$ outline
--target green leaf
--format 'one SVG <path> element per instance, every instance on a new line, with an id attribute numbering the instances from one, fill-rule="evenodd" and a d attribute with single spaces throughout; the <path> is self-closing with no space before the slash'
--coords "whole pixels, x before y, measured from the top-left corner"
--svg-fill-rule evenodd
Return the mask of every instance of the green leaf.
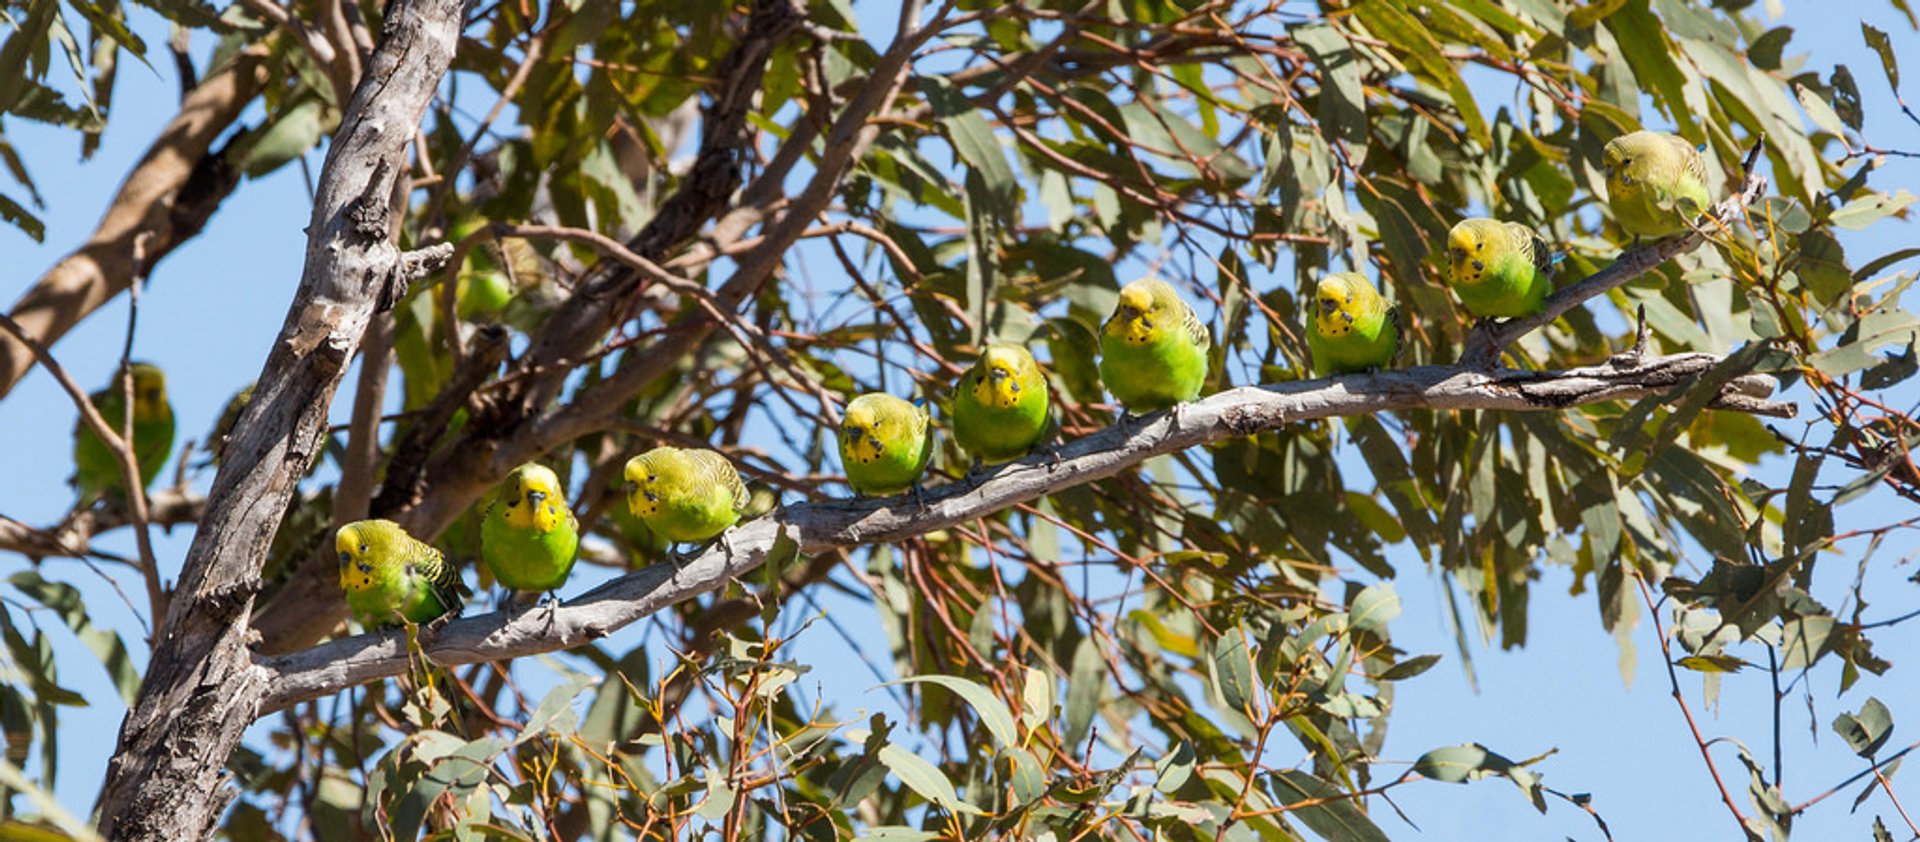
<path id="1" fill-rule="evenodd" d="M 1212 657 L 1215 678 L 1223 700 L 1229 707 L 1245 713 L 1256 700 L 1253 673 L 1253 662 L 1249 650 L 1247 637 L 1243 629 L 1237 627 L 1226 630 L 1215 642 Z"/>
<path id="2" fill-rule="evenodd" d="M 1315 24 L 1293 27 L 1288 31 L 1320 71 L 1322 87 L 1318 96 L 1317 114 L 1321 131 L 1330 142 L 1342 141 L 1354 146 L 1364 146 L 1368 130 L 1359 55 L 1345 36 L 1330 26 Z"/>
<path id="3" fill-rule="evenodd" d="M 1888 35 L 1863 20 L 1861 26 L 1863 36 L 1867 43 L 1879 56 L 1890 85 L 1897 92 L 1900 86 L 1899 70 L 1895 52 Z"/>
<path id="4" fill-rule="evenodd" d="M 999 141 L 986 119 L 964 94 L 943 77 L 930 74 L 919 77 L 922 90 L 960 159 L 979 175 L 994 214 L 1008 223 L 1016 222 L 1018 185 Z"/>
<path id="5" fill-rule="evenodd" d="M 1030 731 L 1042 727 L 1051 719 L 1054 706 L 1055 682 L 1052 674 L 1045 670 L 1023 665 L 1022 700 L 1021 721 Z"/>
<path id="6" fill-rule="evenodd" d="M 1892 734 L 1893 724 L 1889 709 L 1876 698 L 1870 697 L 1857 714 L 1841 713 L 1834 721 L 1832 727 L 1848 743 L 1850 748 L 1863 758 L 1872 758 Z"/>
<path id="7" fill-rule="evenodd" d="M 978 809 L 960 800 L 952 783 L 936 766 L 919 756 L 896 745 L 888 744 L 878 752 L 878 759 L 910 789 L 925 799 L 952 813 L 979 814 Z"/>
<path id="8" fill-rule="evenodd" d="M 1173 795 L 1189 780 L 1197 761 L 1193 748 L 1186 740 L 1176 741 L 1171 751 L 1155 762 L 1156 779 L 1154 785 L 1155 789 L 1164 794 Z"/>
<path id="9" fill-rule="evenodd" d="M 36 242 L 44 242 L 45 232 L 45 225 L 40 219 L 3 193 L 0 193 L 0 219 L 14 225 Z"/>
<path id="10" fill-rule="evenodd" d="M 578 715 L 572 705 L 575 698 L 594 681 L 592 677 L 577 673 L 567 681 L 549 691 L 535 708 L 515 742 L 523 742 L 548 732 L 564 737 L 578 728 Z"/>
<path id="11" fill-rule="evenodd" d="M 1753 664 L 1734 656 L 1722 655 L 1692 655 L 1680 658 L 1675 663 L 1679 666 L 1693 671 L 1712 674 L 1733 673 Z"/>
<path id="12" fill-rule="evenodd" d="M 1851 230 L 1862 230 L 1887 217 L 1899 213 L 1915 201 L 1915 195 L 1905 190 L 1901 190 L 1891 196 L 1885 193 L 1871 192 L 1856 198 L 1832 213 L 1828 220 L 1833 224 Z"/>
<path id="13" fill-rule="evenodd" d="M 1440 661 L 1442 656 L 1438 654 L 1425 654 L 1406 659 L 1399 662 L 1379 676 L 1379 681 L 1394 681 L 1407 679 L 1420 675 Z"/>
<path id="14" fill-rule="evenodd" d="M 1019 745 L 1018 732 L 1014 718 L 1007 705 L 988 688 L 980 683 L 954 676 L 942 675 L 923 675 L 910 677 L 881 686 L 904 684 L 933 684 L 947 689 L 959 696 L 975 710 L 983 724 L 1002 747 L 1014 747 Z"/>
<path id="15" fill-rule="evenodd" d="M 1359 807 L 1355 799 L 1335 785 L 1306 771 L 1284 770 L 1268 775 L 1267 781 L 1276 801 L 1289 806 L 1309 801 L 1323 802 L 1293 810 L 1288 815 L 1296 817 L 1327 842 L 1386 842 L 1389 838 Z"/>
<path id="16" fill-rule="evenodd" d="M 34 808 L 40 812 L 41 818 L 51 823 L 69 838 L 83 842 L 100 842 L 102 838 L 86 823 L 67 811 L 52 794 L 28 778 L 23 771 L 11 763 L 0 759 L 0 788 L 25 795 Z M 4 830 L 0 830 L 0 838 L 10 838 Z"/>
<path id="17" fill-rule="evenodd" d="M 1094 636 L 1083 637 L 1075 647 L 1068 684 L 1064 718 L 1066 726 L 1065 745 L 1077 746 L 1085 739 L 1098 706 L 1102 691 L 1106 684 L 1106 665 Z"/>
<path id="18" fill-rule="evenodd" d="M 1844 137 L 1844 127 L 1838 115 L 1827 102 L 1811 89 L 1806 87 L 1796 87 L 1795 93 L 1802 107 L 1818 128 L 1837 137 Z"/>
<path id="19" fill-rule="evenodd" d="M 1435 749 L 1423 755 L 1415 762 L 1414 771 L 1427 778 L 1441 782 L 1462 783 L 1491 774 L 1502 774 L 1512 765 L 1510 761 L 1476 743 Z"/>
<path id="20" fill-rule="evenodd" d="M 1399 615 L 1402 610 L 1401 601 L 1391 584 L 1387 582 L 1367 587 L 1354 597 L 1350 610 L 1350 628 L 1359 631 L 1379 632 L 1388 622 Z"/>

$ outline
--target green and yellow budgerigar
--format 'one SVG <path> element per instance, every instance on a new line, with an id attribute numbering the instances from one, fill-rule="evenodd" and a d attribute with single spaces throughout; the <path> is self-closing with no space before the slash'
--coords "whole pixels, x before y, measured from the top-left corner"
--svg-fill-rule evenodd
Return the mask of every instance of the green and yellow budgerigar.
<path id="1" fill-rule="evenodd" d="M 917 485 L 933 452 L 929 410 L 885 393 L 867 393 L 854 398 L 846 407 L 840 428 L 840 456 L 850 485 L 859 494 L 869 496 L 887 496 L 901 493 Z"/>
<path id="2" fill-rule="evenodd" d="M 1313 324 L 1308 337 L 1314 370 L 1321 375 L 1363 372 L 1388 367 L 1397 348 L 1398 332 L 1392 313 L 1374 285 L 1358 272 L 1328 274 L 1317 283 Z"/>
<path id="3" fill-rule="evenodd" d="M 1665 237 L 1689 230 L 1692 222 L 1711 205 L 1706 167 L 1697 147 L 1674 134 L 1638 131 L 1608 141 L 1603 151 L 1609 205 L 1622 228 L 1635 236 Z"/>
<path id="4" fill-rule="evenodd" d="M 1115 311 L 1106 322 L 1102 332 L 1099 374 L 1106 388 L 1130 413 L 1143 414 L 1159 411 L 1198 397 L 1207 375 L 1210 334 L 1206 326 L 1170 284 L 1151 276 L 1128 283 L 1121 291 Z"/>
<path id="5" fill-rule="evenodd" d="M 516 467 L 498 486 L 484 516 L 481 529 L 481 554 L 495 580 L 508 589 L 524 592 L 551 592 L 565 582 L 574 564 L 579 540 L 578 522 L 555 471 L 535 462 Z"/>
<path id="6" fill-rule="evenodd" d="M 362 626 L 369 629 L 428 622 L 447 614 L 459 612 L 466 589 L 453 565 L 447 563 L 438 549 L 415 539 L 393 521 L 374 519 L 347 523 L 336 531 L 336 548 L 340 562 L 340 579 L 350 611 Z"/>
<path id="7" fill-rule="evenodd" d="M 702 543 L 721 535 L 738 521 L 751 500 L 746 486 L 731 463 L 721 454 L 707 449 L 682 449 L 662 445 L 630 459 L 624 469 L 626 497 L 631 510 L 655 535 L 675 543 Z"/>
<path id="8" fill-rule="evenodd" d="M 953 401 L 954 436 L 959 445 L 977 461 L 991 464 L 1011 461 L 1027 453 L 1046 432 L 1049 425 L 1049 397 L 1045 375 L 1025 346 L 1009 343 L 996 343 L 989 345 L 974 366 L 963 375 Z"/>
<path id="9" fill-rule="evenodd" d="M 175 435 L 175 416 L 167 397 L 165 377 L 160 368 L 145 362 L 133 362 L 131 366 L 133 386 L 132 443 L 143 486 L 149 486 L 167 463 Z M 76 421 L 74 458 L 76 467 L 73 482 L 79 493 L 78 507 L 89 506 L 110 491 L 125 493 L 125 484 L 119 459 L 111 448 L 82 421 Z M 123 429 L 126 407 L 121 376 L 117 374 L 109 385 L 91 395 L 91 402 L 110 428 L 117 432 Z"/>
<path id="10" fill-rule="evenodd" d="M 1448 266 L 1451 285 L 1466 309 L 1478 318 L 1509 318 L 1529 316 L 1538 313 L 1551 287 L 1550 274 L 1555 258 L 1544 241 L 1531 229 L 1524 225 L 1487 218 L 1469 218 L 1451 228 L 1448 240 Z"/>

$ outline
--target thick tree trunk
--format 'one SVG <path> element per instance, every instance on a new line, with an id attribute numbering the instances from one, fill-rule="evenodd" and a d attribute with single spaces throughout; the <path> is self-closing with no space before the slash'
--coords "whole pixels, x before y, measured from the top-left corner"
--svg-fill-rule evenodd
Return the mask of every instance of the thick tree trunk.
<path id="1" fill-rule="evenodd" d="M 232 796 L 223 767 L 267 690 L 264 671 L 254 666 L 247 644 L 248 620 L 263 558 L 288 500 L 326 425 L 331 399 L 377 305 L 389 302 L 398 284 L 447 259 L 444 245 L 424 255 L 400 255 L 390 240 L 388 228 L 393 179 L 407 177 L 406 150 L 453 54 L 463 15 L 461 0 L 397 0 L 390 9 L 380 44 L 346 111 L 319 180 L 303 276 L 286 321 L 261 373 L 253 401 L 238 423 L 184 568 L 179 590 L 160 629 L 146 681 L 125 722 L 101 797 L 101 830 L 113 839 L 184 840 L 209 836 Z"/>

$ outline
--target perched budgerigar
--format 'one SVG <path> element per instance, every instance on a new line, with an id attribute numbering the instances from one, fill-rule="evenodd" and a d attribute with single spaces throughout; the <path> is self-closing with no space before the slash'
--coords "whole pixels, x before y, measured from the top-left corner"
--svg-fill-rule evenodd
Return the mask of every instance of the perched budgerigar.
<path id="1" fill-rule="evenodd" d="M 1488 218 L 1469 218 L 1451 228 L 1448 241 L 1449 273 L 1452 287 L 1467 310 L 1479 318 L 1508 318 L 1529 316 L 1538 312 L 1551 287 L 1550 274 L 1555 259 L 1544 241 L 1527 226 Z"/>
<path id="2" fill-rule="evenodd" d="M 1045 375 L 1026 347 L 1008 342 L 990 344 L 973 367 L 963 375 L 953 401 L 954 436 L 959 445 L 981 463 L 1004 463 L 1023 456 L 1046 432 L 1049 422 L 1049 399 Z"/>
<path id="3" fill-rule="evenodd" d="M 746 487 L 731 463 L 722 454 L 706 449 L 682 449 L 662 445 L 630 459 L 624 469 L 626 497 L 631 510 L 656 535 L 674 543 L 701 543 L 721 535 L 738 521 L 751 499 Z"/>
<path id="4" fill-rule="evenodd" d="M 1602 151 L 1610 206 L 1622 229 L 1637 236 L 1664 237 L 1688 230 L 1693 220 L 1711 206 L 1706 169 L 1698 149 L 1677 135 L 1638 130 L 1609 141 Z"/>
<path id="5" fill-rule="evenodd" d="M 1146 414 L 1197 398 L 1207 374 L 1210 331 L 1170 284 L 1152 277 L 1135 280 L 1122 288 L 1116 309 L 1104 326 L 1101 341 L 1100 377 L 1107 390 L 1132 414 Z"/>
<path id="6" fill-rule="evenodd" d="M 1322 375 L 1360 372 L 1389 366 L 1397 347 L 1398 333 L 1392 314 L 1375 286 L 1361 274 L 1347 272 L 1327 275 L 1317 283 L 1313 325 L 1308 337 L 1315 371 Z"/>
<path id="7" fill-rule="evenodd" d="M 861 495 L 886 496 L 900 493 L 916 485 L 925 470 L 933 450 L 929 410 L 885 393 L 867 393 L 854 398 L 846 407 L 840 428 L 840 455 L 850 485 Z"/>
<path id="8" fill-rule="evenodd" d="M 508 589 L 524 592 L 552 591 L 564 583 L 574 564 L 579 538 L 578 522 L 555 472 L 539 463 L 528 463 L 515 468 L 499 485 L 481 523 L 481 553 L 495 580 Z"/>
<path id="9" fill-rule="evenodd" d="M 133 386 L 132 443 L 143 487 L 150 485 L 168 461 L 175 434 L 175 416 L 167 397 L 165 376 L 159 368 L 148 363 L 136 362 L 131 365 Z M 88 506 L 111 490 L 124 493 L 126 487 L 120 462 L 113 450 L 82 421 L 76 421 L 74 458 L 76 469 L 73 482 L 79 492 L 79 507 Z M 117 433 L 123 429 L 126 411 L 121 375 L 116 374 L 109 386 L 90 395 L 92 403 L 110 428 Z"/>
<path id="10" fill-rule="evenodd" d="M 341 526 L 336 533 L 336 548 L 340 562 L 340 579 L 351 612 L 364 628 L 377 628 L 427 622 L 460 610 L 466 589 L 453 565 L 447 563 L 437 549 L 412 537 L 395 522 L 376 519 L 357 521 Z"/>

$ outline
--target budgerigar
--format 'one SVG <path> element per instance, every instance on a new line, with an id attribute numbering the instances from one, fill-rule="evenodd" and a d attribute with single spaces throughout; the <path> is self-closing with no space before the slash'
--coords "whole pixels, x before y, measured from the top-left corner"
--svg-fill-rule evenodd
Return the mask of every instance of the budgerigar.
<path id="1" fill-rule="evenodd" d="M 387 520 L 376 519 L 351 522 L 336 531 L 336 548 L 340 562 L 340 579 L 350 611 L 363 627 L 370 629 L 427 622 L 460 610 L 466 589 L 453 565 L 447 563 L 437 549 L 412 537 L 397 524 Z"/>
<path id="2" fill-rule="evenodd" d="M 748 490 L 731 463 L 722 454 L 706 449 L 682 449 L 662 445 L 630 459 L 624 469 L 626 497 L 632 513 L 638 516 L 655 535 L 675 543 L 700 543 L 721 536 L 738 521 L 750 501 Z"/>
<path id="3" fill-rule="evenodd" d="M 857 493 L 868 496 L 887 496 L 900 493 L 915 486 L 923 475 L 933 450 L 929 410 L 885 393 L 867 393 L 854 398 L 846 407 L 840 428 L 840 455 L 849 483 Z"/>
<path id="4" fill-rule="evenodd" d="M 175 434 L 175 416 L 167 397 L 165 377 L 159 367 L 143 362 L 131 363 L 133 387 L 132 443 L 143 487 L 150 485 L 168 461 Z M 126 486 L 118 456 L 82 420 L 76 421 L 74 455 L 76 469 L 73 481 L 79 493 L 78 507 L 87 507 L 110 491 L 124 493 Z M 126 411 L 121 375 L 117 374 L 107 387 L 91 395 L 91 402 L 110 428 L 118 434 L 123 428 Z"/>
<path id="5" fill-rule="evenodd" d="M 508 589 L 525 592 L 551 592 L 565 582 L 575 562 L 579 538 L 578 522 L 567 501 L 565 491 L 554 471 L 537 463 L 528 463 L 515 468 L 500 484 L 484 515 L 481 530 L 482 556 L 496 581 Z"/>
<path id="6" fill-rule="evenodd" d="M 1315 371 L 1323 376 L 1367 371 L 1389 366 L 1397 347 L 1397 328 L 1390 310 L 1374 285 L 1359 273 L 1347 272 L 1327 275 L 1317 283 L 1313 325 L 1308 337 Z"/>
<path id="7" fill-rule="evenodd" d="M 1006 342 L 989 345 L 974 366 L 963 375 L 953 401 L 954 436 L 959 445 L 981 463 L 1000 463 L 1022 457 L 1047 432 L 1049 400 L 1045 375 L 1026 347 Z"/>
<path id="8" fill-rule="evenodd" d="M 1117 307 L 1105 324 L 1101 340 L 1100 377 L 1107 390 L 1131 413 L 1146 415 L 1197 398 L 1207 374 L 1210 331 L 1170 284 L 1152 277 L 1135 280 L 1121 290 Z"/>
<path id="9" fill-rule="evenodd" d="M 1663 237 L 1687 231 L 1695 218 L 1710 207 L 1711 201 L 1707 184 L 1707 171 L 1698 149 L 1677 135 L 1638 130 L 1608 142 L 1602 151 L 1610 207 L 1623 230 L 1638 236 Z"/>
<path id="10" fill-rule="evenodd" d="M 1538 313 L 1551 287 L 1550 276 L 1554 258 L 1544 241 L 1527 226 L 1488 218 L 1469 218 L 1451 228 L 1448 241 L 1449 277 L 1453 288 L 1468 311 L 1480 318 L 1509 318 L 1529 316 Z"/>

